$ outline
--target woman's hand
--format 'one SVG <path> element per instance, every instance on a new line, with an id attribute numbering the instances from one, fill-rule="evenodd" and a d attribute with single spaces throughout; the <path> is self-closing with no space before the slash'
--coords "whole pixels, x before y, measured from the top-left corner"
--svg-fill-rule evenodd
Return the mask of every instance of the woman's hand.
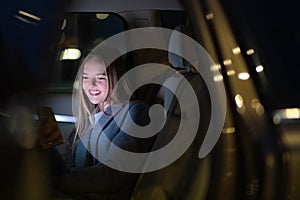
<path id="1" fill-rule="evenodd" d="M 38 131 L 38 142 L 41 148 L 45 150 L 48 149 L 49 149 L 64 143 L 64 139 L 60 131 L 57 123 L 51 123 L 53 124 L 45 123 L 41 124 L 40 125 Z"/>

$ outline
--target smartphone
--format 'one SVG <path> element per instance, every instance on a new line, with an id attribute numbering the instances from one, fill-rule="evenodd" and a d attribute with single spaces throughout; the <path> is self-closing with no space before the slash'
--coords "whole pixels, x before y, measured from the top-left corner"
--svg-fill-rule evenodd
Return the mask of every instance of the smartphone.
<path id="1" fill-rule="evenodd" d="M 57 134 L 56 135 L 57 140 L 61 140 L 63 139 L 62 135 L 61 130 L 60 130 L 54 115 L 54 113 L 51 107 L 45 106 L 41 106 L 37 108 L 37 115 L 40 122 L 40 125 L 45 127 L 48 128 L 57 127 L 56 131 L 51 133 L 51 135 L 53 134 Z M 48 137 L 52 137 L 49 135 L 45 136 Z"/>

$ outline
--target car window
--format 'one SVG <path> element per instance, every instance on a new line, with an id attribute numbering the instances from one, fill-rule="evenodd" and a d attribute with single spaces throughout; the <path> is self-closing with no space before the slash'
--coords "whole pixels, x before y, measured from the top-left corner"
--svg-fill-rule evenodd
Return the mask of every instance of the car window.
<path id="1" fill-rule="evenodd" d="M 271 110 L 290 107 L 299 107 L 300 97 L 300 86 L 299 82 L 300 68 L 300 63 L 298 58 L 300 46 L 300 29 L 298 25 L 299 17 L 298 8 L 293 1 L 279 2 L 274 2 L 254 0 L 247 0 L 242 2 L 238 1 L 230 2 L 225 0 L 223 3 L 231 20 L 233 28 L 237 37 L 242 45 L 247 48 L 253 48 L 256 52 L 251 56 L 250 63 L 254 70 L 258 62 L 263 66 L 263 72 L 258 74 L 256 78 L 263 96 L 268 100 L 267 105 Z"/>
<path id="2" fill-rule="evenodd" d="M 56 92 L 71 92 L 78 67 L 79 67 L 81 60 L 93 47 L 109 37 L 123 31 L 127 28 L 126 24 L 122 17 L 116 14 L 110 13 L 81 13 L 71 12 L 66 14 L 64 21 L 61 28 L 62 32 L 60 40 L 59 39 L 58 49 L 55 62 L 50 86 L 50 90 L 54 90 Z"/>
<path id="3" fill-rule="evenodd" d="M 186 25 L 187 23 L 187 19 L 186 12 L 184 11 L 177 11 L 163 10 L 160 15 L 161 17 L 161 21 L 163 29 L 164 28 L 174 29 L 176 26 L 181 25 Z"/>

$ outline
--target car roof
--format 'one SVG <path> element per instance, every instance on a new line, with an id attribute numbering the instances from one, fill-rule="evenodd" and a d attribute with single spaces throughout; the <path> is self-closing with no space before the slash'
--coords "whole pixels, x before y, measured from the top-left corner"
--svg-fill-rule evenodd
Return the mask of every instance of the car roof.
<path id="1" fill-rule="evenodd" d="M 150 0 L 152 1 L 146 0 L 130 0 L 125 2 L 124 0 L 84 0 L 85 1 L 79 0 L 75 0 L 70 3 L 69 2 L 68 11 L 77 12 L 113 12 L 118 13 L 128 11 L 151 10 L 183 10 L 184 8 L 180 2 L 176 0 Z"/>

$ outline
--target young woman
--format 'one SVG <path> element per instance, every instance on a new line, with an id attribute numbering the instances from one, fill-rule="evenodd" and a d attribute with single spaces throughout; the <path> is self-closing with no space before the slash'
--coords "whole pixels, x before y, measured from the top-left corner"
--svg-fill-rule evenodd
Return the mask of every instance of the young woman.
<path id="1" fill-rule="evenodd" d="M 54 196 L 60 197 L 65 194 L 68 197 L 83 199 L 127 199 L 131 193 L 138 175 L 137 173 L 122 172 L 122 162 L 126 161 L 126 157 L 119 158 L 113 155 L 112 150 L 114 145 L 126 151 L 139 153 L 151 150 L 153 137 L 145 139 L 132 136 L 125 132 L 133 126 L 132 122 L 139 126 L 145 126 L 150 122 L 148 110 L 148 106 L 140 101 L 128 101 L 130 95 L 126 79 L 122 78 L 122 83 L 120 78 L 124 75 L 125 70 L 120 57 L 108 66 L 104 54 L 108 55 L 117 51 L 111 48 L 99 49 L 96 48 L 84 59 L 78 71 L 77 78 L 78 83 L 74 92 L 73 106 L 74 113 L 77 118 L 76 125 L 76 131 L 72 140 L 73 144 L 72 151 L 73 165 L 68 167 L 64 166 L 56 167 L 56 174 L 53 179 L 52 185 L 55 191 Z M 39 140 L 43 149 L 48 149 L 62 142 L 59 137 L 55 137 L 56 127 L 53 127 L 47 130 L 41 128 L 41 132 L 47 133 L 42 135 L 47 136 Z M 113 90 L 116 86 L 118 82 L 118 92 L 114 94 Z M 126 131 L 122 126 L 126 127 Z M 133 133 L 137 135 L 140 133 Z"/>

